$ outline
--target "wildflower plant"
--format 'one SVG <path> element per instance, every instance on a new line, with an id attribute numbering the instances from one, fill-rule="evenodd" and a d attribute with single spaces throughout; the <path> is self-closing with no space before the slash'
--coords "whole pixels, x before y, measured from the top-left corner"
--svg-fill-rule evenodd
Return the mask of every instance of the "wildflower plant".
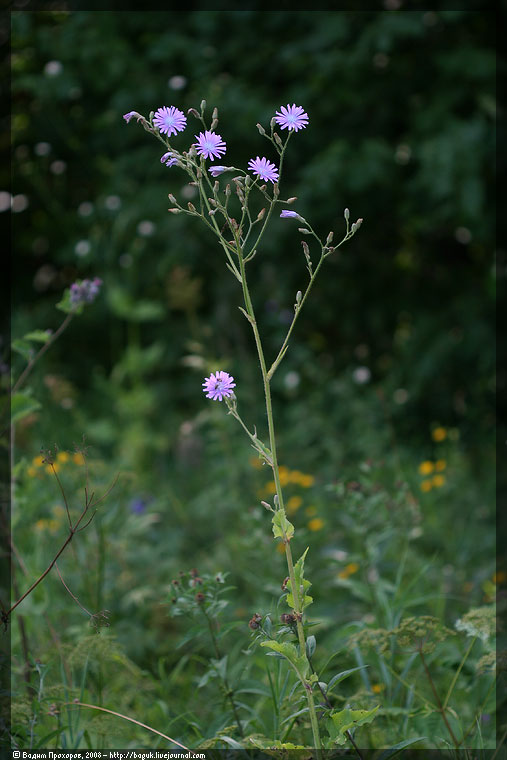
<path id="1" fill-rule="evenodd" d="M 296 197 L 281 198 L 284 159 L 292 134 L 308 127 L 310 120 L 303 107 L 295 104 L 281 107 L 273 116 L 268 129 L 257 123 L 257 129 L 269 148 L 270 156 L 254 155 L 244 169 L 225 164 L 207 166 L 207 162 L 222 161 L 227 153 L 227 143 L 217 131 L 219 110 L 214 109 L 209 122 L 206 117 L 206 103 L 203 99 L 199 110 L 190 107 L 187 115 L 196 118 L 202 128 L 187 149 L 177 149 L 176 143 L 185 127 L 187 117 L 174 105 L 158 109 L 147 118 L 133 110 L 123 116 L 127 123 L 134 119 L 164 145 L 165 152 L 160 161 L 170 168 L 179 168 L 187 174 L 191 186 L 197 189 L 198 201 L 182 205 L 171 192 L 169 213 L 195 216 L 214 234 L 224 254 L 226 267 L 238 282 L 244 300 L 240 310 L 252 329 L 261 373 L 267 418 L 268 437 L 264 440 L 244 423 L 238 408 L 242 393 L 231 375 L 219 369 L 203 381 L 203 391 L 210 400 L 225 401 L 229 414 L 239 422 L 261 460 L 272 470 L 275 487 L 273 503 L 263 502 L 271 517 L 273 538 L 283 545 L 288 569 L 286 601 L 291 621 L 289 632 L 294 641 L 265 640 L 261 643 L 271 654 L 283 657 L 295 672 L 305 695 L 314 746 L 319 758 L 323 747 L 314 696 L 319 680 L 310 662 L 305 611 L 313 599 L 307 594 L 310 584 L 303 572 L 308 550 L 294 563 L 291 544 L 296 528 L 287 518 L 278 460 L 270 382 L 286 354 L 298 318 L 324 261 L 353 236 L 362 223 L 362 218 L 351 224 L 348 208 L 344 210 L 345 230 L 340 242 L 333 244 L 334 232 L 322 239 L 300 212 L 287 208 L 297 201 Z M 259 251 L 270 222 L 277 211 L 280 219 L 297 221 L 302 239 L 303 258 L 307 271 L 306 285 L 296 292 L 293 317 L 276 356 L 269 363 L 260 333 L 247 275 L 247 268 Z M 331 714 L 329 746 L 334 746 L 337 736 L 344 736 L 341 718 Z M 251 210 L 259 196 L 264 206 L 257 214 Z M 347 727 L 353 728 L 355 721 L 351 718 Z M 278 126 L 283 133 L 283 137 L 275 130 Z"/>

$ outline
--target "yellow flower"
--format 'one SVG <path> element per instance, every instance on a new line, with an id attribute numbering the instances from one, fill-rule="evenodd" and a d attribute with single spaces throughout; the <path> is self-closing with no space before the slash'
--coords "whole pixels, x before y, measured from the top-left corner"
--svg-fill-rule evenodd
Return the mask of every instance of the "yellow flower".
<path id="1" fill-rule="evenodd" d="M 320 518 L 314 518 L 308 522 L 308 529 L 314 532 L 321 530 L 324 526 L 324 521 Z"/>
<path id="2" fill-rule="evenodd" d="M 436 427 L 432 432 L 432 437 L 435 442 L 440 442 L 444 440 L 447 436 L 447 431 L 445 428 L 441 427 Z"/>
<path id="3" fill-rule="evenodd" d="M 276 551 L 281 554 L 285 554 L 285 545 L 282 540 L 281 542 L 278 543 L 276 547 Z"/>
<path id="4" fill-rule="evenodd" d="M 423 475 L 427 475 L 432 473 L 434 469 L 434 465 L 433 462 L 426 460 L 420 464 L 418 469 L 420 474 Z"/>
<path id="5" fill-rule="evenodd" d="M 268 494 L 275 494 L 276 492 L 276 485 L 274 481 L 271 481 L 266 484 L 265 489 L 265 493 Z"/>
<path id="6" fill-rule="evenodd" d="M 44 461 L 44 457 L 40 456 L 36 456 L 32 461 L 32 464 L 36 466 L 40 467 L 43 465 Z"/>
<path id="7" fill-rule="evenodd" d="M 299 484 L 304 488 L 308 488 L 314 485 L 315 480 L 314 476 L 307 474 L 301 474 L 299 481 Z"/>
<path id="8" fill-rule="evenodd" d="M 315 515 L 317 512 L 317 508 L 314 506 L 310 506 L 305 509 L 305 514 L 310 517 Z"/>
<path id="9" fill-rule="evenodd" d="M 65 510 L 63 506 L 59 505 L 55 505 L 52 509 L 52 512 L 55 518 L 62 518 L 65 514 Z"/>
<path id="10" fill-rule="evenodd" d="M 435 470 L 438 472 L 445 470 L 447 465 L 446 460 L 442 459 L 440 459 L 436 461 L 435 466 Z"/>
<path id="11" fill-rule="evenodd" d="M 360 569 L 358 563 L 353 562 L 346 565 L 344 569 L 338 573 L 338 577 L 344 579 L 348 578 L 351 575 L 355 573 Z"/>
<path id="12" fill-rule="evenodd" d="M 301 483 L 300 482 L 301 476 L 304 474 L 299 471 L 300 470 L 294 470 L 289 473 L 289 482 L 297 484 Z"/>
<path id="13" fill-rule="evenodd" d="M 288 499 L 287 506 L 287 513 L 292 514 L 297 511 L 300 507 L 302 503 L 302 498 L 299 496 L 293 496 Z"/>
<path id="14" fill-rule="evenodd" d="M 58 453 L 57 457 L 57 461 L 62 463 L 66 463 L 69 459 L 70 458 L 68 453 L 64 451 Z"/>
<path id="15" fill-rule="evenodd" d="M 47 473 L 51 474 L 54 472 L 58 472 L 60 468 L 59 464 L 55 461 L 54 463 L 46 465 L 45 470 Z"/>
<path id="16" fill-rule="evenodd" d="M 78 465 L 84 465 L 84 458 L 81 452 L 77 452 L 73 454 L 72 458 L 74 463 Z"/>
<path id="17" fill-rule="evenodd" d="M 290 473 L 287 467 L 283 466 L 279 466 L 279 477 L 281 486 L 287 486 L 290 481 Z"/>
<path id="18" fill-rule="evenodd" d="M 43 531 L 46 528 L 47 522 L 45 519 L 39 519 L 35 524 L 35 530 L 39 532 Z"/>
<path id="19" fill-rule="evenodd" d="M 255 469 L 261 469 L 262 467 L 262 463 L 261 459 L 257 456 L 252 456 L 249 460 L 250 465 Z"/>
<path id="20" fill-rule="evenodd" d="M 57 532 L 61 525 L 61 521 L 54 519 L 52 519 L 48 521 L 48 525 L 49 531 L 53 534 Z"/>
<path id="21" fill-rule="evenodd" d="M 434 487 L 439 488 L 437 487 L 442 487 L 445 483 L 446 478 L 442 475 L 434 475 L 432 479 L 432 483 Z"/>
<path id="22" fill-rule="evenodd" d="M 37 476 L 38 473 L 36 468 L 32 466 L 31 466 L 27 468 L 27 473 L 29 477 L 33 477 Z"/>
<path id="23" fill-rule="evenodd" d="M 420 487 L 423 492 L 427 492 L 431 490 L 433 485 L 431 480 L 423 480 L 420 485 Z"/>
<path id="24" fill-rule="evenodd" d="M 373 684 L 371 688 L 372 688 L 373 693 L 378 694 L 382 692 L 385 688 L 385 685 L 383 684 Z"/>

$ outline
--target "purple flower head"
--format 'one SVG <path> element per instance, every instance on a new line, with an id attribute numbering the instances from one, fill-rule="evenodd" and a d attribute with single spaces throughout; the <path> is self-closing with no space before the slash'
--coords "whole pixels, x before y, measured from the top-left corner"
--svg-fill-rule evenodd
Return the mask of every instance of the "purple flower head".
<path id="1" fill-rule="evenodd" d="M 230 397 L 236 384 L 233 377 L 224 371 L 217 371 L 216 373 L 212 373 L 209 378 L 205 378 L 205 381 L 202 385 L 207 398 L 214 400 L 222 401 L 224 397 Z"/>
<path id="2" fill-rule="evenodd" d="M 298 220 L 302 222 L 305 222 L 304 218 L 300 216 L 297 212 L 289 210 L 282 210 L 281 215 L 280 213 L 280 218 L 293 218 Z"/>
<path id="3" fill-rule="evenodd" d="M 132 513 L 137 514 L 142 514 L 146 509 L 146 504 L 144 500 L 140 498 L 134 498 L 130 503 L 130 509 Z"/>
<path id="4" fill-rule="evenodd" d="M 185 129 L 187 120 L 183 112 L 173 106 L 159 108 L 155 113 L 153 119 L 153 125 L 158 128 L 161 133 L 169 136 Z"/>
<path id="5" fill-rule="evenodd" d="M 195 136 L 197 140 L 196 149 L 197 154 L 205 158 L 209 158 L 213 161 L 216 157 L 219 158 L 226 152 L 226 143 L 222 140 L 221 136 L 211 131 L 206 130 L 205 132 Z"/>
<path id="6" fill-rule="evenodd" d="M 261 158 L 257 156 L 256 159 L 251 159 L 248 164 L 248 168 L 254 172 L 257 176 L 266 181 L 276 182 L 279 178 L 279 173 L 274 164 L 268 161 L 265 157 Z"/>
<path id="7" fill-rule="evenodd" d="M 100 286 L 102 285 L 102 281 L 99 277 L 92 280 L 86 279 L 82 281 L 78 281 L 72 284 L 70 288 L 70 301 L 72 305 L 78 305 L 84 303 L 90 303 L 94 301 L 100 290 Z"/>
<path id="8" fill-rule="evenodd" d="M 214 178 L 215 178 L 224 172 L 227 171 L 228 168 L 224 166 L 213 166 L 208 169 L 208 170 Z"/>
<path id="9" fill-rule="evenodd" d="M 282 106 L 279 111 L 276 112 L 275 120 L 281 127 L 283 129 L 298 131 L 308 125 L 308 116 L 302 107 L 294 104 L 291 107 L 288 103 L 286 107 Z"/>
<path id="10" fill-rule="evenodd" d="M 172 153 L 171 152 L 167 152 L 160 159 L 161 163 L 165 163 L 166 167 L 171 167 L 177 164 L 178 162 L 177 158 L 174 158 Z"/>
<path id="11" fill-rule="evenodd" d="M 132 111 L 123 115 L 123 117 L 128 124 L 130 120 L 136 116 L 138 116 L 137 112 L 133 111 Z"/>

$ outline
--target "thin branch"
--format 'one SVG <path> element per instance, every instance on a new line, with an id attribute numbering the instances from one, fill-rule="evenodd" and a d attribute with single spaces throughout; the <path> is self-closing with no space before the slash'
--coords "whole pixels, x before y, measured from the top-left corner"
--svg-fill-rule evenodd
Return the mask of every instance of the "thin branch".
<path id="1" fill-rule="evenodd" d="M 64 706 L 73 705 L 94 709 L 114 715 L 144 728 L 175 744 L 195 756 L 200 756 L 184 745 L 159 731 L 141 722 L 115 711 L 95 705 L 85 703 L 78 701 L 64 703 Z"/>
<path id="2" fill-rule="evenodd" d="M 63 332 L 69 324 L 75 313 L 74 311 L 68 313 L 66 317 L 58 329 L 51 336 L 48 340 L 37 353 L 29 362 L 14 385 L 11 390 L 11 394 L 15 393 L 22 385 L 32 370 L 35 364 Z"/>
<path id="3" fill-rule="evenodd" d="M 65 582 L 62 576 L 58 567 L 57 563 L 55 563 L 55 568 L 58 574 L 63 585 L 69 594 L 83 611 L 91 618 L 92 614 L 83 606 L 75 595 L 71 591 Z"/>
<path id="4" fill-rule="evenodd" d="M 440 713 L 454 744 L 455 748 L 459 748 L 459 743 L 455 736 L 453 731 L 448 721 L 445 710 L 442 704 L 425 660 L 424 655 L 422 650 L 422 646 L 418 646 L 418 650 L 425 672 L 427 678 L 438 706 L 438 710 Z"/>

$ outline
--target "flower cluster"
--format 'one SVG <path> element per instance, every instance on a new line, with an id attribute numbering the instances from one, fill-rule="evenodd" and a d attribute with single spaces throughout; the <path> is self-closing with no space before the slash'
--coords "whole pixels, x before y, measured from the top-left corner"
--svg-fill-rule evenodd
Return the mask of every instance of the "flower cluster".
<path id="1" fill-rule="evenodd" d="M 70 286 L 70 301 L 72 305 L 79 305 L 85 303 L 92 303 L 98 295 L 102 281 L 101 279 L 96 277 L 92 280 L 86 279 L 82 281 L 77 281 Z"/>
<path id="2" fill-rule="evenodd" d="M 160 133 L 168 136 L 175 135 L 186 128 L 187 120 L 183 112 L 173 105 L 159 108 L 153 115 L 152 124 Z M 195 136 L 196 141 L 192 146 L 199 157 L 213 161 L 217 158 L 221 158 L 226 152 L 226 143 L 221 136 L 212 130 L 216 123 L 214 120 L 211 130 L 206 130 Z M 309 120 L 307 114 L 301 106 L 287 104 L 275 112 L 272 123 L 276 123 L 283 129 L 296 132 L 307 127 Z M 265 157 L 257 157 L 248 161 L 248 169 L 254 173 L 261 180 L 276 183 L 279 178 L 279 171 L 276 166 Z M 159 160 L 167 166 L 171 167 L 177 164 L 179 160 L 169 151 Z M 127 124 L 133 118 L 147 122 L 141 115 L 134 111 L 130 111 L 123 116 Z M 215 178 L 229 167 L 217 166 L 208 169 Z M 282 212 L 282 218 L 288 217 L 301 218 L 293 212 Z M 189 109 L 194 115 L 198 116 L 194 109 Z M 262 134 L 266 133 L 261 129 Z"/>

